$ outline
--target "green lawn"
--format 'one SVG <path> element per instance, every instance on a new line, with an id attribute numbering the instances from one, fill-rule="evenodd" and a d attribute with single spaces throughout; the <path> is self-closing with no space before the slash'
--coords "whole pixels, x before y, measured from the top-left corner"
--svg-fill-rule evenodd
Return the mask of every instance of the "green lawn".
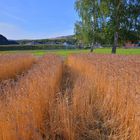
<path id="1" fill-rule="evenodd" d="M 13 53 L 11 54 L 16 53 L 30 53 L 38 56 L 42 56 L 42 55 L 50 53 L 55 54 L 62 56 L 67 56 L 71 54 L 78 53 L 87 53 L 91 51 L 89 50 L 33 50 L 29 51 L 0 51 L 0 54 L 9 54 Z M 126 55 L 133 54 L 133 55 L 135 54 L 139 55 L 138 54 L 140 55 L 140 49 L 117 49 L 117 54 L 122 54 Z M 99 54 L 111 54 L 111 49 L 109 48 L 104 48 L 100 49 L 96 49 L 95 48 L 94 53 Z"/>
<path id="2" fill-rule="evenodd" d="M 130 55 L 138 55 L 139 54 L 140 56 L 140 48 L 136 49 L 124 49 L 121 48 L 117 49 L 117 54 Z M 95 53 L 102 54 L 110 54 L 111 53 L 111 49 L 109 48 L 104 48 L 102 49 L 97 49 L 96 48 Z"/>

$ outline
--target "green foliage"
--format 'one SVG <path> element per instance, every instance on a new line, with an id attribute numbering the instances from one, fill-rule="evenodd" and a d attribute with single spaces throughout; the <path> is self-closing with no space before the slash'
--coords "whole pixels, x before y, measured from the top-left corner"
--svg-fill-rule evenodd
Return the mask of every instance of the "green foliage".
<path id="1" fill-rule="evenodd" d="M 100 2 L 99 4 L 98 0 L 77 0 L 75 6 L 78 13 L 81 19 L 81 21 L 76 23 L 75 26 L 75 30 L 76 36 L 79 41 L 79 43 L 81 43 L 85 45 L 89 45 L 93 44 L 99 40 L 101 40 L 101 30 L 103 22 L 102 22 L 101 18 L 100 7 Z"/>
<path id="2" fill-rule="evenodd" d="M 66 42 L 67 43 L 71 45 L 75 45 L 77 41 L 74 35 L 70 35 L 72 36 L 66 36 L 58 38 L 50 39 L 44 39 L 30 40 L 18 40 L 17 42 L 22 45 L 23 45 L 33 42 L 37 43 L 41 45 L 42 43 L 42 45 L 47 44 L 61 44 L 61 45 Z"/>
<path id="3" fill-rule="evenodd" d="M 76 0 L 75 5 L 77 6 L 75 6 L 80 18 L 80 21 L 75 24 L 75 33 L 77 38 L 79 42 L 85 45 L 86 44 L 90 45 L 90 44 L 98 42 L 102 44 L 113 44 L 117 46 L 118 44 L 122 44 L 126 41 L 131 40 L 139 40 L 140 38 L 140 13 L 139 15 L 140 9 L 140 0 L 90 0 Z M 117 34 L 119 38 L 115 38 L 115 42 L 114 40 L 115 34 Z"/>
<path id="4" fill-rule="evenodd" d="M 48 50 L 61 49 L 65 49 L 66 48 L 66 46 L 62 45 L 0 45 L 0 51 L 16 50 Z M 67 47 L 68 48 L 73 48 L 73 46 L 67 46 Z"/>

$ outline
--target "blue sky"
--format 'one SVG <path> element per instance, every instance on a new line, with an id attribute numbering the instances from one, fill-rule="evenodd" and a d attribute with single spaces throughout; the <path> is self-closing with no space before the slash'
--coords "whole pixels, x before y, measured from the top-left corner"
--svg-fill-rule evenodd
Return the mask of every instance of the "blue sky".
<path id="1" fill-rule="evenodd" d="M 70 35 L 73 34 L 74 30 L 74 24 L 78 18 L 76 13 L 74 9 L 74 4 L 75 0 L 0 0 L 0 34 L 6 35 L 5 36 L 9 39 L 31 39 L 44 38 L 48 38 L 66 35 Z"/>

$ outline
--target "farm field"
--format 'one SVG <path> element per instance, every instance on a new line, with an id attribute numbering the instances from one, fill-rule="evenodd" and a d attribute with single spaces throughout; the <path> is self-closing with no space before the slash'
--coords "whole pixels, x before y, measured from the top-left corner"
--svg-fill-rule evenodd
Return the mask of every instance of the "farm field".
<path id="1" fill-rule="evenodd" d="M 0 56 L 0 80 L 4 80 L 9 78 L 13 78 L 16 77 L 17 74 L 20 74 L 25 71 L 29 69 L 33 64 L 36 60 L 35 56 L 28 54 L 18 54 L 8 55 L 9 54 Z"/>
<path id="2" fill-rule="evenodd" d="M 24 51 L 0 51 L 0 54 L 11 54 L 15 53 L 13 54 L 18 53 L 28 53 L 33 54 L 39 56 L 41 56 L 49 53 L 50 55 L 50 53 L 55 54 L 62 56 L 67 56 L 71 54 L 80 53 L 87 53 L 91 51 L 89 50 L 79 50 L 75 49 L 77 50 L 40 50 Z M 140 49 L 123 49 L 119 48 L 118 50 L 117 48 L 117 54 L 132 55 L 140 55 Z M 109 48 L 103 48 L 101 49 L 96 49 L 95 48 L 94 53 L 99 54 L 109 54 L 111 53 L 111 49 Z"/>
<path id="3" fill-rule="evenodd" d="M 67 56 L 66 53 L 58 55 L 54 54 L 49 54 L 38 57 L 28 54 L 13 55 L 13 54 L 0 55 L 0 65 L 1 67 L 9 64 L 6 80 L 5 81 L 5 76 L 1 78 L 0 83 L 0 140 L 58 140 L 135 140 L 139 140 L 140 136 L 140 85 L 140 55 L 124 55 L 94 54 L 87 54 L 85 53 L 69 55 L 65 60 L 62 56 Z M 24 68 L 20 69 L 21 60 L 24 60 Z M 5 71 L 5 69 L 0 69 L 0 77 Z M 10 68 L 12 71 L 13 75 L 11 73 Z M 15 59 L 17 61 L 11 61 Z M 12 64 L 13 62 L 13 69 L 12 69 Z"/>

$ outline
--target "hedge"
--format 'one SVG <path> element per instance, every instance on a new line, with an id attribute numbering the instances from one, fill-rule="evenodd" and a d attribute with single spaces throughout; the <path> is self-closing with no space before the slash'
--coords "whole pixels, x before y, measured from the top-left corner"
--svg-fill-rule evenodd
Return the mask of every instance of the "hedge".
<path id="1" fill-rule="evenodd" d="M 64 49 L 69 48 L 70 49 L 75 48 L 75 46 L 71 46 L 57 45 L 0 45 L 0 51 L 16 50 L 43 50 L 47 49 L 45 50 L 58 49 Z"/>

